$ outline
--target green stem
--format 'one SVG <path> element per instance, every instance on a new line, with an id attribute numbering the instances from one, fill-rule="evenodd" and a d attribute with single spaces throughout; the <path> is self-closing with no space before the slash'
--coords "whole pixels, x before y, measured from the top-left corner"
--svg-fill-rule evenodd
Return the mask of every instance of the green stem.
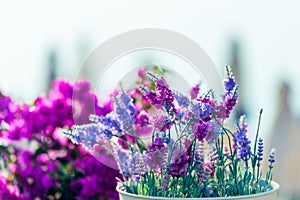
<path id="1" fill-rule="evenodd" d="M 257 129 L 255 140 L 254 149 L 254 155 L 256 155 L 257 145 L 258 136 L 261 122 L 261 118 L 263 110 L 262 108 L 260 111 L 258 124 Z"/>
<path id="2" fill-rule="evenodd" d="M 257 159 L 256 150 L 257 152 L 257 144 L 259 131 L 261 122 L 261 120 L 263 109 L 261 109 L 259 115 L 259 119 L 256 133 L 254 147 L 254 158 L 252 160 L 253 176 L 253 179 L 255 179 L 255 167 Z"/>

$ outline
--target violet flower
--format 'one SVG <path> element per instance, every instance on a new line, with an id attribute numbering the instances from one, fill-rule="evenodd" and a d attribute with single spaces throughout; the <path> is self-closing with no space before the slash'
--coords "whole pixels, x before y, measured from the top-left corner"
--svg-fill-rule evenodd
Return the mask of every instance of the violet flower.
<path id="1" fill-rule="evenodd" d="M 174 177 L 178 177 L 176 178 L 182 177 L 187 174 L 188 162 L 190 158 L 189 157 L 187 151 L 183 151 L 185 152 L 181 152 L 178 157 L 174 158 L 174 162 L 171 163 L 169 167 L 169 174 Z"/>
<path id="2" fill-rule="evenodd" d="M 270 153 L 268 161 L 269 163 L 269 167 L 270 169 L 274 167 L 273 165 L 275 162 L 275 149 L 272 149 Z"/>
<path id="3" fill-rule="evenodd" d="M 175 96 L 176 101 L 178 102 L 178 105 L 184 108 L 187 108 L 189 106 L 190 102 L 189 98 L 179 93 L 176 93 Z"/>
<path id="4" fill-rule="evenodd" d="M 210 115 L 211 113 L 211 105 L 207 103 L 198 102 L 197 104 L 196 102 L 196 104 L 192 106 L 192 114 L 195 119 L 204 119 Z"/>
<path id="5" fill-rule="evenodd" d="M 236 133 L 234 135 L 234 139 L 236 143 L 238 150 L 238 157 L 242 159 L 246 162 L 250 157 L 252 155 L 251 148 L 250 144 L 251 142 L 248 137 L 247 132 L 248 125 L 245 123 L 244 116 L 242 116 L 240 120 L 240 124 L 238 124 L 238 129 Z"/>
<path id="6" fill-rule="evenodd" d="M 203 141 L 206 137 L 208 133 L 211 129 L 211 127 L 209 123 L 208 123 L 200 122 L 202 123 L 198 123 L 193 126 L 193 131 L 195 136 L 198 140 L 199 142 Z"/>
<path id="7" fill-rule="evenodd" d="M 224 87 L 226 91 L 225 96 L 230 95 L 235 89 L 237 84 L 236 83 L 235 79 L 231 70 L 230 66 L 227 65 L 225 68 L 227 76 L 227 79 L 224 80 Z"/>
<path id="8" fill-rule="evenodd" d="M 263 147 L 264 149 L 263 144 L 263 139 L 261 138 L 259 138 L 258 142 L 257 157 L 258 162 L 257 165 L 261 165 L 260 164 L 263 159 Z"/>

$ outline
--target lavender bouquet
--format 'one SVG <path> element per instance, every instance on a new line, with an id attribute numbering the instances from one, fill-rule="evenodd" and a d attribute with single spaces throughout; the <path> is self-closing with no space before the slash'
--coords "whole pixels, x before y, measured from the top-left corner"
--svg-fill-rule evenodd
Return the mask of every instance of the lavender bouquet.
<path id="1" fill-rule="evenodd" d="M 120 182 L 122 190 L 132 194 L 162 197 L 221 197 L 254 194 L 271 190 L 272 170 L 275 161 L 273 149 L 268 158 L 269 167 L 267 172 L 263 173 L 261 169 L 264 148 L 262 139 L 258 137 L 262 111 L 260 113 L 258 126 L 253 149 L 247 134 L 248 127 L 244 116 L 237 122 L 235 132 L 226 127 L 226 121 L 237 102 L 238 94 L 238 87 L 229 66 L 225 67 L 224 91 L 221 102 L 216 101 L 214 93 L 210 90 L 203 93 L 200 85 L 193 86 L 188 97 L 170 88 L 163 76 L 159 76 L 151 71 L 144 72 L 140 77 L 148 76 L 149 81 L 139 82 L 136 90 L 121 90 L 114 98 L 113 111 L 104 116 L 91 115 L 90 119 L 93 123 L 74 126 L 64 133 L 76 144 L 81 144 L 87 149 L 96 151 L 98 146 L 103 146 L 113 154 L 123 178 Z M 146 126 L 151 132 L 151 137 L 145 140 L 139 137 L 139 131 Z M 140 98 L 132 98 L 137 91 L 141 95 Z"/>

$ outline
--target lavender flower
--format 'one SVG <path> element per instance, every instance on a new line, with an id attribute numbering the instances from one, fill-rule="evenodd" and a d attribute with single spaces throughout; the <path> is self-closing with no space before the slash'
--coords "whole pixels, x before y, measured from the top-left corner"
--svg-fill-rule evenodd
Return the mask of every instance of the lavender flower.
<path id="1" fill-rule="evenodd" d="M 237 93 L 236 95 L 232 97 L 228 97 L 224 102 L 224 104 L 226 111 L 226 117 L 227 119 L 230 115 L 230 113 L 235 105 L 237 104 Z"/>
<path id="2" fill-rule="evenodd" d="M 230 66 L 226 65 L 228 66 L 225 67 L 228 79 L 227 78 L 224 82 L 224 85 L 226 92 L 227 95 L 231 93 L 234 89 L 236 86 L 236 82 L 232 73 Z"/>
<path id="3" fill-rule="evenodd" d="M 270 153 L 268 161 L 269 163 L 269 167 L 271 170 L 274 166 L 273 165 L 275 161 L 275 149 L 272 149 Z"/>
<path id="4" fill-rule="evenodd" d="M 236 83 L 235 81 L 234 78 L 230 77 L 225 81 L 224 82 L 225 90 L 229 92 L 233 91 L 234 87 L 235 89 Z"/>
<path id="5" fill-rule="evenodd" d="M 213 148 L 212 151 L 210 160 L 213 162 L 218 160 L 219 158 L 219 156 L 216 148 Z"/>
<path id="6" fill-rule="evenodd" d="M 202 144 L 199 146 L 199 150 L 195 152 L 195 156 L 194 157 L 196 164 L 198 167 L 198 173 L 197 171 L 198 180 L 200 184 L 205 182 L 207 177 L 208 177 L 207 171 L 204 165 L 205 165 L 204 160 L 204 152 Z"/>
<path id="7" fill-rule="evenodd" d="M 115 100 L 116 109 L 115 109 L 118 119 L 118 120 L 121 124 L 123 130 L 125 131 L 129 131 L 133 129 L 133 125 L 135 121 L 134 117 L 135 111 L 136 111 L 134 106 L 132 104 L 131 99 L 128 95 L 123 92 L 119 97 L 119 101 L 116 97 Z"/>
<path id="8" fill-rule="evenodd" d="M 162 183 L 162 189 L 165 190 L 168 188 L 169 179 L 169 175 L 166 173 L 164 176 Z"/>
<path id="9" fill-rule="evenodd" d="M 124 107 L 128 107 L 130 104 L 132 100 L 130 96 L 124 92 L 122 92 L 120 96 L 120 101 L 123 105 Z"/>
<path id="10" fill-rule="evenodd" d="M 184 108 L 187 108 L 189 106 L 190 102 L 189 98 L 179 93 L 177 93 L 176 92 L 175 97 L 179 105 L 180 106 Z"/>
<path id="11" fill-rule="evenodd" d="M 117 107 L 116 109 L 116 113 L 120 122 L 121 122 L 122 128 L 124 131 L 128 131 L 132 129 L 132 126 L 134 122 L 134 118 L 133 117 L 130 113 L 128 109 L 125 109 L 121 107 Z"/>
<path id="12" fill-rule="evenodd" d="M 160 105 L 161 103 L 161 101 L 158 96 L 156 92 L 150 91 L 144 87 L 140 87 L 144 89 L 141 90 L 144 92 L 143 94 L 146 99 L 149 100 L 152 105 Z"/>
<path id="13" fill-rule="evenodd" d="M 260 164 L 263 159 L 263 147 L 264 149 L 263 144 L 263 139 L 261 138 L 259 138 L 258 145 L 257 157 L 258 163 L 256 164 L 260 165 Z"/>
<path id="14" fill-rule="evenodd" d="M 174 95 L 172 91 L 166 83 L 165 79 L 162 76 L 161 78 L 155 81 L 156 88 L 158 92 L 159 96 L 158 97 L 161 102 L 166 108 L 168 110 L 173 108 L 174 110 L 174 105 L 173 103 L 174 99 Z"/>
<path id="15" fill-rule="evenodd" d="M 95 124 L 88 124 L 90 125 L 77 126 L 73 126 L 71 132 L 69 131 L 64 132 L 64 134 L 68 136 L 74 144 L 81 144 L 88 149 L 91 150 L 96 143 L 96 137 L 99 136 L 100 136 L 99 127 Z"/>
<path id="16" fill-rule="evenodd" d="M 111 130 L 112 132 L 113 130 L 115 134 L 120 134 L 122 131 L 120 127 L 120 123 L 116 120 L 114 119 L 110 116 L 103 117 L 105 116 L 90 115 L 90 117 L 89 117 L 92 122 L 94 122 L 102 124 L 102 126 Z"/>
<path id="17" fill-rule="evenodd" d="M 238 151 L 238 157 L 244 160 L 245 161 L 247 161 L 250 157 L 252 155 L 250 143 L 251 143 L 247 135 L 247 129 L 248 127 L 245 122 L 244 116 L 241 116 L 240 120 L 240 124 L 238 126 L 238 130 L 236 133 L 235 132 L 234 139 L 237 145 Z"/>
<path id="18" fill-rule="evenodd" d="M 127 177 L 130 177 L 130 170 L 128 162 L 129 158 L 125 151 L 121 150 L 122 149 L 118 149 L 116 150 L 116 154 L 118 161 L 119 167 L 123 175 Z"/>
<path id="19" fill-rule="evenodd" d="M 134 175 L 138 175 L 139 174 L 138 171 L 137 167 L 138 161 L 139 159 L 138 154 L 134 148 L 130 148 L 132 156 L 130 156 L 132 157 L 128 159 L 128 167 L 130 174 Z"/>

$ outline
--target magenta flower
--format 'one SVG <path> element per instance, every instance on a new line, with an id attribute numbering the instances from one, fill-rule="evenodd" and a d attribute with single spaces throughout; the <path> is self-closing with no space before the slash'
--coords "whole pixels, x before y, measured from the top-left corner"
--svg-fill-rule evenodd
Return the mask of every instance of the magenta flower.
<path id="1" fill-rule="evenodd" d="M 3 152 L 2 156 L 3 162 L 8 162 L 9 171 L 10 175 L 13 179 L 14 184 L 7 182 L 6 184 L 10 196 L 7 196 L 7 191 L 0 185 L 0 199 L 32 199 L 37 198 L 44 199 L 48 199 L 48 195 L 52 196 L 57 192 L 60 194 L 62 199 L 75 199 L 76 193 L 70 189 L 72 184 L 78 180 L 82 180 L 84 187 L 79 191 L 78 198 L 84 197 L 88 190 L 94 191 L 95 197 L 118 199 L 117 193 L 115 190 L 116 182 L 114 178 L 120 175 L 117 170 L 110 169 L 88 154 L 80 147 L 75 146 L 66 138 L 59 134 L 58 128 L 69 127 L 74 124 L 74 118 L 77 123 L 88 122 L 90 113 L 95 113 L 101 115 L 105 115 L 112 111 L 112 101 L 107 101 L 103 106 L 99 106 L 97 98 L 91 90 L 87 82 L 82 82 L 73 84 L 63 80 L 57 80 L 54 84 L 54 88 L 49 93 L 49 97 L 39 96 L 32 105 L 21 104 L 13 102 L 10 98 L 0 95 L 0 123 L 3 119 L 8 125 L 8 130 L 1 130 L 1 140 L 6 140 L 8 144 L 8 152 Z M 74 164 L 80 162 L 94 167 L 98 170 L 82 168 L 80 174 L 74 172 L 80 170 Z M 36 144 L 28 150 L 22 150 L 28 146 L 14 145 L 22 139 L 25 143 Z M 82 177 L 92 177 L 90 181 L 84 182 Z M 94 161 L 86 161 L 87 157 L 92 157 Z M 73 108 L 72 101 L 75 102 L 76 108 Z M 106 134 L 108 137 L 110 132 L 105 132 Z M 69 182 L 64 182 L 67 180 L 72 180 Z M 95 184 L 98 188 L 93 188 Z M 86 183 L 93 183 L 92 185 Z"/>
<path id="2" fill-rule="evenodd" d="M 198 123 L 193 126 L 193 131 L 195 136 L 200 142 L 204 140 L 204 138 L 206 138 L 208 133 L 212 130 L 211 124 L 202 122 L 200 123 Z"/>
<path id="3" fill-rule="evenodd" d="M 200 90 L 199 84 L 196 85 L 190 89 L 190 95 L 192 100 L 197 98 L 199 94 Z"/>
<path id="4" fill-rule="evenodd" d="M 1 174 L 0 175 L 0 200 L 4 200 L 8 199 L 11 200 L 15 200 L 19 199 L 20 195 L 20 192 L 17 186 L 12 184 L 10 180 L 9 182 L 9 179 L 5 177 Z"/>

